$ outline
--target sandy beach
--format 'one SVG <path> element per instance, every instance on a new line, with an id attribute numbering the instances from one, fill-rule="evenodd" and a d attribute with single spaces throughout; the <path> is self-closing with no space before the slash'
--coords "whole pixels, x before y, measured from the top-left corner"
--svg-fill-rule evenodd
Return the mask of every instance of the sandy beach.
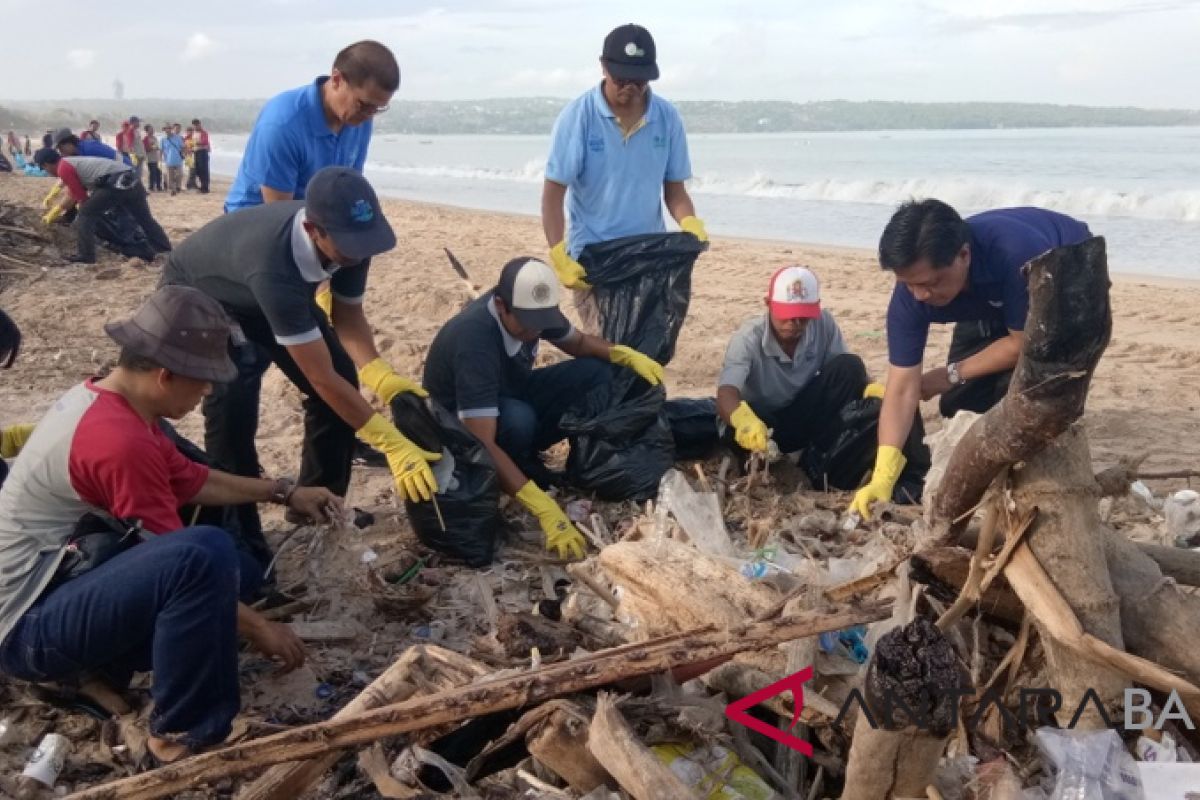
<path id="1" fill-rule="evenodd" d="M 1114 336 L 1096 375 L 1085 418 L 1097 466 L 1148 451 L 1147 469 L 1170 470 L 1196 466 L 1200 458 L 1200 321 L 1192 311 L 1200 304 L 1200 282 L 1117 275 L 1113 277 Z M 873 376 L 882 377 L 886 369 L 884 315 L 892 281 L 866 250 L 720 237 L 720 219 L 709 219 L 714 245 L 696 264 L 692 305 L 674 360 L 666 370 L 671 396 L 711 396 L 727 339 L 742 321 L 759 312 L 766 279 L 777 266 L 798 262 L 814 269 L 822 281 L 824 302 L 836 317 L 851 348 L 863 356 Z M 383 204 L 399 240 L 395 250 L 373 263 L 367 308 L 383 354 L 402 372 L 419 378 L 428 342 L 467 296 L 442 251 L 451 248 L 479 286 L 488 287 L 505 261 L 522 253 L 544 257 L 546 249 L 538 219 L 387 199 Z M 0 277 L 0 302 L 26 334 L 21 358 L 0 382 L 3 421 L 35 420 L 62 391 L 111 362 L 116 348 L 103 333 L 102 322 L 129 313 L 156 285 L 158 268 L 128 265 L 120 257 L 102 250 L 101 264 L 84 268 L 48 258 L 36 271 L 5 261 Z M 264 467 L 282 473 L 296 471 L 301 430 L 301 412 L 295 391 L 274 369 L 267 379 L 259 437 Z M 151 208 L 175 242 L 220 214 L 225 189 L 219 183 L 209 195 L 151 196 Z M 0 175 L 0 199 L 36 207 L 50 183 L 45 180 Z M 352 492 L 376 496 L 387 491 L 387 477 L 360 470 Z M 944 358 L 950 327 L 935 325 L 928 358 Z M 199 435 L 199 415 L 191 414 L 181 425 L 187 433 Z M 935 403 L 923 407 L 932 428 L 937 426 Z M 71 233 L 53 233 L 70 253 Z"/>

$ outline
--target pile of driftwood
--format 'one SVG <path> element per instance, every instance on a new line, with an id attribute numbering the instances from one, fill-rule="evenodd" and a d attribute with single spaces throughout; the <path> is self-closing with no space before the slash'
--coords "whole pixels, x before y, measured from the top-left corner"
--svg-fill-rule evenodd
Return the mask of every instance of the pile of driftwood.
<path id="1" fill-rule="evenodd" d="M 873 567 L 843 582 L 815 580 L 822 571 L 785 570 L 773 580 L 747 580 L 733 559 L 697 550 L 684 530 L 669 538 L 651 515 L 613 535 L 594 517 L 588 531 L 600 555 L 567 569 L 573 584 L 562 606 L 547 614 L 498 612 L 489 592 L 481 590 L 479 612 L 492 630 L 473 657 L 429 644 L 411 648 L 332 719 L 241 742 L 158 769 L 77 792 L 75 798 L 139 799 L 218 791 L 245 799 L 362 796 L 367 785 L 382 797 L 448 796 L 589 798 L 786 797 L 868 800 L 913 797 L 1013 797 L 1039 776 L 1029 733 L 1041 724 L 1094 730 L 1120 718 L 1125 688 L 1146 687 L 1160 703 L 1177 696 L 1190 714 L 1200 713 L 1200 658 L 1189 637 L 1200 625 L 1200 599 L 1180 586 L 1200 586 L 1200 558 L 1188 551 L 1134 543 L 1102 522 L 1096 507 L 1103 494 L 1127 492 L 1129 470 L 1096 478 L 1080 420 L 1093 371 L 1110 337 L 1111 319 L 1103 239 L 1049 253 L 1029 265 L 1030 310 L 1025 347 L 1007 398 L 985 415 L 949 425 L 939 446 L 924 519 L 900 518 L 851 535 L 818 515 L 803 524 L 820 532 L 801 550 L 835 550 L 851 539 Z M 867 663 L 857 665 L 819 635 L 847 630 L 866 625 Z M 1056 708 L 1033 701 L 1030 720 L 1011 715 L 1030 689 L 1058 691 Z M 758 548 L 783 526 L 775 516 L 769 525 L 748 520 L 744 537 Z M 521 668 L 496 670 L 487 647 L 529 657 Z M 359 783 L 346 790 L 348 769 Z"/>
<path id="2" fill-rule="evenodd" d="M 0 202 L 0 275 L 39 271 L 48 253 L 57 259 L 58 250 L 53 243 L 51 234 L 32 210 L 25 205 L 4 202 Z M 8 281 L 0 281 L 1 286 Z"/>

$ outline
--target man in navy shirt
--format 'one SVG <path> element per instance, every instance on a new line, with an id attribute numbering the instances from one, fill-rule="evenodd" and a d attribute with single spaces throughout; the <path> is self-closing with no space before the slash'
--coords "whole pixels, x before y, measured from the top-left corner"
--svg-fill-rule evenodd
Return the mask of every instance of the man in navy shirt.
<path id="1" fill-rule="evenodd" d="M 344 48 L 335 59 L 330 75 L 318 77 L 313 83 L 276 95 L 263 106 L 250 136 L 234 182 L 224 203 L 227 212 L 272 202 L 305 198 L 305 187 L 316 172 L 327 166 L 345 166 L 362 173 L 372 132 L 372 117 L 385 111 L 400 82 L 400 70 L 390 49 L 376 41 L 364 40 Z"/>
<path id="2" fill-rule="evenodd" d="M 963 220 L 953 208 L 935 198 L 904 203 L 889 221 L 880 240 L 879 257 L 882 268 L 896 273 L 896 283 L 887 313 L 889 368 L 886 393 L 880 418 L 878 456 L 871 482 L 857 493 L 850 509 L 868 518 L 872 502 L 889 500 L 905 461 L 901 451 L 920 401 L 938 397 L 942 415 L 951 417 L 959 410 L 986 411 L 1005 394 L 1023 344 L 1028 302 L 1027 276 L 1022 269 L 1029 261 L 1054 248 L 1077 244 L 1092 236 L 1086 224 L 1056 212 L 1030 207 L 991 210 Z M 956 323 L 946 365 L 923 372 L 922 363 L 930 323 Z"/>

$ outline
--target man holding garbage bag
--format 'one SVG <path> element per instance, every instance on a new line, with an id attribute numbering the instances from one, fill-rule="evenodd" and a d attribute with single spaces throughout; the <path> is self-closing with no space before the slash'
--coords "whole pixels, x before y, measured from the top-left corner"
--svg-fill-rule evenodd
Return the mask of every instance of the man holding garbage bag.
<path id="1" fill-rule="evenodd" d="M 459 416 L 466 428 L 482 442 L 495 464 L 503 491 L 513 496 L 537 518 L 546 536 L 546 546 L 563 558 L 582 557 L 586 542 L 558 504 L 542 489 L 556 479 L 541 460 L 539 453 L 565 437 L 559 423 L 575 401 L 612 380 L 609 363 L 629 368 L 655 387 L 663 381 L 662 365 L 634 350 L 576 330 L 559 310 L 560 286 L 553 269 L 539 260 L 523 257 L 507 262 L 496 287 L 467 306 L 437 333 L 427 355 L 423 382 L 436 401 Z M 551 366 L 535 368 L 540 340 L 547 341 L 574 358 Z"/>
<path id="2" fill-rule="evenodd" d="M 203 403 L 206 453 L 224 470 L 255 477 L 260 471 L 255 442 L 262 375 L 273 362 L 304 395 L 305 427 L 299 484 L 324 486 L 343 497 L 349 483 L 355 435 L 384 453 L 401 497 L 414 502 L 429 500 L 438 487 L 428 463 L 442 456 L 419 449 L 373 409 L 357 390 L 360 380 L 387 404 L 400 392 L 426 393 L 417 383 L 397 375 L 378 352 L 363 306 L 371 258 L 393 248 L 396 240 L 372 187 L 360 173 L 348 167 L 325 167 L 308 182 L 305 199 L 262 205 L 218 217 L 184 241 L 174 252 L 164 272 L 163 283 L 193 286 L 219 301 L 237 325 L 231 354 L 239 373 L 233 381 L 217 386 Z M 253 505 L 242 516 L 243 534 L 263 561 L 271 558 Z M 332 289 L 332 320 L 316 306 L 315 291 L 326 280 Z"/>
<path id="3" fill-rule="evenodd" d="M 717 409 L 735 443 L 747 452 L 766 452 L 772 439 L 783 454 L 812 448 L 800 461 L 814 484 L 844 489 L 856 488 L 868 467 L 875 445 L 873 436 L 842 436 L 848 431 L 873 426 L 878 408 L 866 402 L 851 406 L 861 399 L 883 397 L 883 386 L 870 382 L 862 358 L 849 352 L 838 326 L 829 311 L 822 309 L 820 286 L 816 274 L 802 266 L 786 266 L 773 273 L 765 299 L 766 313 L 747 321 L 730 340 L 718 382 Z M 907 449 L 914 453 L 913 464 L 907 473 L 902 488 L 914 500 L 920 497 L 929 452 L 922 443 L 923 433 L 918 417 Z M 813 458 L 818 453 L 828 454 L 828 458 Z"/>
<path id="4" fill-rule="evenodd" d="M 555 122 L 545 173 L 542 201 L 542 220 L 554 270 L 563 285 L 576 291 L 576 302 L 587 326 L 594 325 L 594 308 L 588 301 L 586 273 L 576 259 L 587 245 L 633 235 L 664 232 L 663 205 L 684 231 L 703 241 L 709 240 L 703 222 L 698 218 L 684 182 L 692 177 L 685 130 L 676 107 L 650 91 L 649 82 L 659 77 L 654 40 L 645 28 L 630 23 L 612 30 L 605 39 L 600 60 L 604 80 L 565 107 Z M 564 199 L 569 210 L 569 231 L 564 211 Z"/>

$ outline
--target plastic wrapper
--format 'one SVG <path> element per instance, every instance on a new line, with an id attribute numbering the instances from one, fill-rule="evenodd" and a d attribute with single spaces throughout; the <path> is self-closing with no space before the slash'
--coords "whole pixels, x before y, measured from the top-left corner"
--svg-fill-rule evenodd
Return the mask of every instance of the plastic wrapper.
<path id="1" fill-rule="evenodd" d="M 1053 775 L 1052 789 L 1048 788 L 1048 800 L 1145 800 L 1137 765 L 1114 730 L 1093 731 L 1072 731 L 1043 727 L 1036 732 L 1037 743 Z"/>
<path id="2" fill-rule="evenodd" d="M 491 563 L 502 527 L 499 505 L 500 490 L 498 474 L 484 446 L 461 423 L 456 416 L 430 399 L 422 399 L 410 393 L 401 393 L 392 400 L 391 407 L 394 423 L 403 434 L 425 449 L 443 452 L 443 461 L 432 464 L 438 479 L 436 502 L 405 503 L 408 517 L 420 541 L 432 549 L 452 557 L 462 559 L 469 566 L 482 566 Z"/>
<path id="3" fill-rule="evenodd" d="M 697 746 L 686 744 L 660 744 L 651 748 L 657 758 L 685 783 L 695 791 L 695 797 L 710 800 L 774 800 L 780 796 L 760 777 L 742 763 L 736 754 L 716 744 Z"/>

